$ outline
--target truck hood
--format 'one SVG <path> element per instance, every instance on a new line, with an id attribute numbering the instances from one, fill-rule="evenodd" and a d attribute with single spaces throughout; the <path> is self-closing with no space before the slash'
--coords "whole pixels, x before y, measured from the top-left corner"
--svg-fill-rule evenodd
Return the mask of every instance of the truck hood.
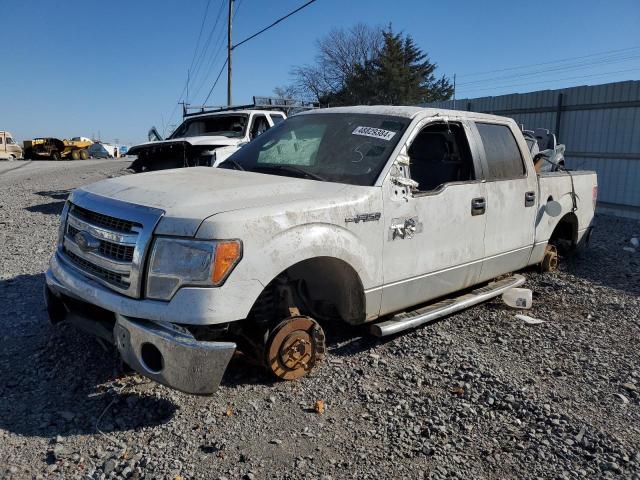
<path id="1" fill-rule="evenodd" d="M 198 136 L 196 137 L 188 137 L 168 139 L 167 140 L 146 142 L 132 147 L 129 151 L 129 155 L 135 155 L 142 150 L 149 148 L 153 148 L 173 144 L 181 144 L 186 143 L 192 146 L 234 146 L 246 140 L 243 138 L 231 138 L 223 136 Z"/>
<path id="2" fill-rule="evenodd" d="M 241 171 L 203 167 L 192 167 L 116 177 L 85 186 L 78 190 L 137 205 L 142 205 L 163 210 L 165 214 L 156 229 L 156 233 L 169 235 L 194 236 L 203 220 L 218 213 L 255 207 L 285 204 L 305 199 L 316 198 L 327 201 L 343 190 L 348 189 L 347 185 L 334 183 Z"/>

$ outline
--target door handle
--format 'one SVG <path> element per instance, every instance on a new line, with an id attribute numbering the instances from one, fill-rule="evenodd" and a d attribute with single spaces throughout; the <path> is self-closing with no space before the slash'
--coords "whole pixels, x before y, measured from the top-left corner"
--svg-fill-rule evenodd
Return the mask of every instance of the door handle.
<path id="1" fill-rule="evenodd" d="M 486 202 L 485 198 L 481 197 L 477 198 L 472 199 L 471 204 L 471 212 L 472 216 L 475 216 L 484 214 L 486 210 Z"/>
<path id="2" fill-rule="evenodd" d="M 525 193 L 525 207 L 529 207 L 534 205 L 535 203 L 535 196 L 536 196 L 534 191 L 530 191 Z"/>

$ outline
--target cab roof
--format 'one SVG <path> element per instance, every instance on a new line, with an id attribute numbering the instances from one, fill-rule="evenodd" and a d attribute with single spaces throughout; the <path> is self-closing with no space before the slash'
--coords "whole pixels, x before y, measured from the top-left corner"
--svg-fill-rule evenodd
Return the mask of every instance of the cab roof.
<path id="1" fill-rule="evenodd" d="M 317 109 L 300 112 L 298 115 L 303 115 L 321 113 L 338 113 L 369 114 L 386 115 L 402 117 L 413 119 L 418 116 L 436 116 L 466 118 L 481 120 L 503 121 L 510 120 L 505 117 L 482 113 L 456 110 L 431 108 L 414 106 L 401 106 L 375 105 L 373 106 L 356 106 L 334 107 Z"/>

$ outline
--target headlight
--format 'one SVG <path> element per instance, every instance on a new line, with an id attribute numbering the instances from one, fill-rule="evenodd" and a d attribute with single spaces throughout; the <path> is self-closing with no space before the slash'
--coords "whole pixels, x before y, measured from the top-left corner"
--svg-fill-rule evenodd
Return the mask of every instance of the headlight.
<path id="1" fill-rule="evenodd" d="M 242 250 L 241 242 L 237 240 L 223 241 L 213 241 L 191 240 L 159 237 L 155 239 L 149 265 L 146 290 L 146 297 L 163 300 L 170 300 L 177 290 L 183 286 L 218 286 L 224 281 L 241 258 Z"/>

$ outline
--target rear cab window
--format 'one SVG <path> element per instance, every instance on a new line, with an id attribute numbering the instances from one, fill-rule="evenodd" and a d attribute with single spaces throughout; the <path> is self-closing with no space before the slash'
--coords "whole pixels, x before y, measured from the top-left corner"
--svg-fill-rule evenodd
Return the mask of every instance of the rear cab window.
<path id="1" fill-rule="evenodd" d="M 475 124 L 478 131 L 484 148 L 487 167 L 487 171 L 485 176 L 487 181 L 496 180 L 516 179 L 526 176 L 526 169 L 520 149 L 512 132 L 509 126 L 501 124 L 484 123 L 476 122 Z"/>

